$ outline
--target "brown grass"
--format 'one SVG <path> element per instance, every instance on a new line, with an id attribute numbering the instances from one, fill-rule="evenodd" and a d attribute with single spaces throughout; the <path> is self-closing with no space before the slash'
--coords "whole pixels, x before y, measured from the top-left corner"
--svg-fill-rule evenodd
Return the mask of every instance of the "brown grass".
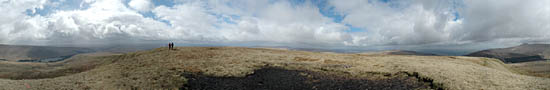
<path id="1" fill-rule="evenodd" d="M 302 57 L 295 57 L 294 60 L 297 61 L 319 61 L 319 59 L 306 58 Z"/>
<path id="2" fill-rule="evenodd" d="M 550 60 L 545 60 L 547 61 L 533 61 L 529 62 L 515 63 L 509 64 L 513 70 L 514 70 L 521 74 L 534 76 L 541 77 L 550 78 Z"/>
<path id="3" fill-rule="evenodd" d="M 195 67 L 191 66 L 184 66 L 184 68 L 183 69 L 187 72 L 196 73 L 200 73 L 201 71 L 201 70 Z"/>
<path id="4" fill-rule="evenodd" d="M 330 59 L 327 59 L 322 62 L 325 64 L 342 64 L 346 62 L 340 61 L 338 61 Z"/>
<path id="5" fill-rule="evenodd" d="M 452 58 L 445 56 L 414 56 L 392 55 L 368 55 L 324 53 L 270 49 L 232 47 L 177 47 L 177 51 L 169 51 L 164 48 L 160 48 L 148 51 L 144 51 L 129 53 L 121 55 L 102 57 L 102 62 L 110 62 L 87 71 L 71 75 L 53 78 L 33 80 L 12 80 L 0 79 L 0 89 L 26 89 L 25 84 L 30 84 L 31 89 L 41 90 L 48 89 L 129 89 L 137 88 L 142 89 L 176 89 L 185 84 L 187 79 L 180 75 L 184 72 L 188 72 L 192 73 L 199 72 L 207 75 L 225 77 L 242 77 L 252 74 L 256 70 L 263 67 L 279 67 L 291 70 L 298 70 L 319 71 L 333 73 L 344 73 L 354 76 L 360 77 L 375 73 L 382 74 L 408 73 L 427 80 L 431 80 L 439 87 L 452 90 L 509 89 L 513 90 L 524 89 L 534 90 L 539 89 L 550 89 L 550 78 L 535 77 L 516 73 L 499 60 L 486 58 L 456 56 Z M 374 77 L 377 78 L 386 78 L 384 77 Z"/>
<path id="6" fill-rule="evenodd" d="M 4 68 L 0 73 L 0 78 L 9 79 L 21 80 L 22 79 L 35 79 L 52 78 L 56 77 L 69 75 L 86 71 L 94 68 L 99 65 L 103 64 L 104 58 L 95 58 L 99 56 L 104 56 L 113 55 L 115 54 L 99 53 L 91 53 L 85 54 L 77 55 L 64 61 L 52 63 L 42 63 L 20 62 L 0 62 L 0 68 Z"/>

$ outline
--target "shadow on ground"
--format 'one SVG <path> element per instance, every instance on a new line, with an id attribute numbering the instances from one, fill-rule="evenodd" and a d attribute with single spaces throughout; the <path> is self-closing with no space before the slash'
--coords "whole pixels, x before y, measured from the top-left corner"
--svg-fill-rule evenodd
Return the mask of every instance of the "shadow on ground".
<path id="1" fill-rule="evenodd" d="M 255 70 L 253 74 L 244 77 L 216 77 L 187 73 L 183 75 L 188 79 L 188 83 L 180 89 L 197 90 L 363 90 L 367 89 L 380 90 L 397 90 L 428 89 L 432 89 L 432 82 L 419 79 L 415 76 L 402 73 L 388 75 L 379 75 L 389 78 L 380 78 L 376 79 L 372 78 L 367 78 L 345 77 L 349 75 L 328 74 L 302 70 L 289 70 L 272 67 Z"/>

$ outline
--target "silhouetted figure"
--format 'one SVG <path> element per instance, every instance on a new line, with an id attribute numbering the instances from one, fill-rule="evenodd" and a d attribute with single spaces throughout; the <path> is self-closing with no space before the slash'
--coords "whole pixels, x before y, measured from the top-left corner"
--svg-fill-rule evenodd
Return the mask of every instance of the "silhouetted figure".
<path id="1" fill-rule="evenodd" d="M 168 45 L 169 50 L 172 50 L 173 46 L 173 43 L 171 41 Z"/>
<path id="2" fill-rule="evenodd" d="M 176 50 L 174 48 L 174 44 L 175 43 L 171 42 L 167 45 L 169 46 L 169 50 Z"/>

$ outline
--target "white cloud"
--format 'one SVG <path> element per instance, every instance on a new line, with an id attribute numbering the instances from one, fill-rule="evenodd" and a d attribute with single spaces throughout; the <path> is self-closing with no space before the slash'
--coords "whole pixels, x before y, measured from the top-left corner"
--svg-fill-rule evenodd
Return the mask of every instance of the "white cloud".
<path id="1" fill-rule="evenodd" d="M 550 36 L 550 6 L 547 5 L 550 1 L 543 0 L 541 1 L 516 1 L 512 0 L 508 1 L 486 1 L 470 0 L 466 0 L 465 3 L 467 8 L 465 8 L 462 12 L 464 15 L 463 29 L 458 30 L 453 33 L 454 37 L 460 40 L 466 40 L 476 42 L 488 41 L 502 39 L 525 39 L 523 40 L 540 39 L 545 38 L 546 40 L 550 40 L 547 36 Z"/>
<path id="2" fill-rule="evenodd" d="M 169 21 L 172 25 L 174 31 L 178 31 L 182 35 L 177 39 L 210 41 L 227 43 L 242 42 L 266 42 L 292 44 L 315 45 L 343 45 L 343 41 L 348 40 L 350 36 L 343 32 L 348 28 L 342 24 L 332 22 L 330 18 L 325 17 L 318 12 L 318 9 L 310 4 L 302 6 L 291 6 L 289 2 L 283 1 L 270 4 L 267 2 L 260 2 L 264 6 L 250 5 L 255 3 L 243 2 L 210 1 L 209 3 L 203 2 L 189 2 L 171 7 L 160 6 L 152 11 L 161 19 Z M 229 3 L 241 6 L 231 8 L 220 3 Z M 253 10 L 242 10 L 253 8 Z M 226 12 L 228 11 L 237 11 L 235 12 Z"/>
<path id="3" fill-rule="evenodd" d="M 223 30 L 224 36 L 231 41 L 244 41 L 248 40 L 253 41 L 262 41 L 294 44 L 324 46 L 337 45 L 343 45 L 343 42 L 350 39 L 349 35 L 344 32 L 348 28 L 342 24 L 333 22 L 330 18 L 324 16 L 320 13 L 318 8 L 307 2 L 300 6 L 291 6 L 290 2 L 281 1 L 283 2 L 277 2 L 263 6 L 252 6 L 247 8 L 255 8 L 255 10 L 247 13 L 239 14 L 240 19 L 235 20 L 236 26 L 227 29 L 230 30 Z M 224 12 L 216 12 L 220 14 Z"/>
<path id="4" fill-rule="evenodd" d="M 402 4 L 402 2 L 391 2 L 387 3 L 381 2 L 369 2 L 361 0 L 357 0 L 348 2 L 334 1 L 329 2 L 334 6 L 337 11 L 347 15 L 342 22 L 345 23 L 368 30 L 368 32 L 361 36 L 356 36 L 356 39 L 367 39 L 365 40 L 355 40 L 357 45 L 396 45 L 425 44 L 436 43 L 449 40 L 450 29 L 448 24 L 454 24 L 453 17 L 449 11 L 440 11 L 436 9 L 428 7 L 423 3 L 412 3 Z"/>
<path id="5" fill-rule="evenodd" d="M 131 0 L 128 4 L 130 7 L 139 11 L 143 12 L 151 10 L 153 7 L 153 5 L 151 1 L 149 0 Z"/>
<path id="6" fill-rule="evenodd" d="M 27 24 L 36 24 L 32 22 L 33 18 L 25 15 L 26 10 L 29 9 L 39 8 L 43 8 L 43 4 L 47 3 L 46 2 L 45 0 L 15 0 L 7 1 L 4 0 L 0 1 L 0 10 L 3 14 L 0 18 L 0 42 L 4 42 L 4 43 L 16 40 L 17 39 L 25 40 L 32 39 L 33 36 L 40 37 L 40 34 L 38 34 L 26 35 L 32 37 L 26 37 L 19 34 L 20 30 L 31 30 L 36 29 L 34 25 L 28 25 L 27 27 Z M 31 11 L 32 14 L 35 11 Z"/>
<path id="7" fill-rule="evenodd" d="M 377 45 L 375 44 L 387 45 L 450 44 L 479 43 L 489 43 L 507 41 L 511 43 L 533 42 L 548 43 L 550 34 L 549 27 L 550 6 L 546 5 L 549 1 L 521 1 L 465 0 L 464 2 L 451 0 L 447 1 L 413 1 L 399 0 L 387 2 L 356 0 L 343 2 L 334 0 L 330 2 L 339 13 L 347 15 L 342 22 L 368 30 L 368 33 L 359 34 L 355 34 L 353 45 Z M 455 12 L 459 14 L 460 18 L 455 21 Z"/>
<path id="8" fill-rule="evenodd" d="M 149 18 L 145 18 L 140 14 L 130 9 L 126 8 L 121 1 L 109 0 L 99 0 L 92 3 L 89 9 L 81 10 L 61 11 L 57 11 L 46 16 L 42 16 L 38 15 L 34 16 L 28 16 L 24 15 L 25 9 L 21 10 L 18 14 L 25 17 L 12 23 L 2 23 L 2 34 L 7 34 L 5 38 L 0 39 L 2 43 L 21 44 L 43 44 L 66 43 L 78 43 L 83 44 L 95 41 L 105 43 L 116 43 L 122 41 L 156 40 L 169 39 L 162 36 L 169 27 L 165 24 Z M 16 16 L 9 19 L 18 19 Z"/>

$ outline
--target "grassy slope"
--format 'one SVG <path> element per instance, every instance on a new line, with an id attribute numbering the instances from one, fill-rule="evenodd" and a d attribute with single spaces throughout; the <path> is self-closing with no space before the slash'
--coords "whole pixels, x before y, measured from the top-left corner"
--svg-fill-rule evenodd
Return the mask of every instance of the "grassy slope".
<path id="1" fill-rule="evenodd" d="M 103 61 L 107 61 L 105 59 L 100 57 L 104 56 L 117 55 L 114 53 L 103 53 L 93 53 L 79 54 L 65 60 L 58 62 L 42 63 L 22 62 L 0 61 L 0 78 L 17 79 L 17 80 L 22 79 L 28 79 L 49 78 L 63 76 L 81 72 L 87 70 L 92 69 L 96 66 L 103 64 Z"/>
<path id="2" fill-rule="evenodd" d="M 513 69 L 517 71 L 518 71 L 523 74 L 535 76 L 542 77 L 550 78 L 550 60 L 547 60 L 543 61 L 533 61 L 529 62 L 515 63 L 507 64 L 513 67 L 511 68 Z"/>
<path id="3" fill-rule="evenodd" d="M 42 46 L 36 46 L 16 45 L 1 45 L 0 43 L 0 59 L 5 59 L 8 61 L 15 61 L 23 59 L 35 59 L 52 57 L 65 56 L 78 54 L 87 52 L 91 52 L 94 50 L 84 48 L 68 47 L 62 47 Z"/>
<path id="4" fill-rule="evenodd" d="M 536 61 L 550 59 L 550 44 L 523 44 L 523 45 L 505 48 L 501 48 L 484 50 L 465 55 L 468 56 L 487 57 L 496 58 L 506 62 L 516 63 L 521 62 Z"/>
<path id="5" fill-rule="evenodd" d="M 452 90 L 491 89 L 550 89 L 550 78 L 535 77 L 517 74 L 509 70 L 507 66 L 498 60 L 485 58 L 453 56 L 416 56 L 394 55 L 376 55 L 323 53 L 251 48 L 227 47 L 178 47 L 176 51 L 168 51 L 165 49 L 157 49 L 149 51 L 143 51 L 113 56 L 101 57 L 107 62 L 112 62 L 112 64 L 103 65 L 88 71 L 72 75 L 48 79 L 28 80 L 10 80 L 0 79 L 0 88 L 7 89 L 24 89 L 28 86 L 33 89 L 61 89 L 65 88 L 76 89 L 120 89 L 143 88 L 177 88 L 185 84 L 186 79 L 180 75 L 183 72 L 200 72 L 207 75 L 233 77 L 241 77 L 253 73 L 252 71 L 259 68 L 267 66 L 273 66 L 294 69 L 317 71 L 331 71 L 341 73 L 348 73 L 352 75 L 363 76 L 367 73 L 396 73 L 400 72 L 417 73 L 422 77 L 432 79 L 441 87 Z"/>

